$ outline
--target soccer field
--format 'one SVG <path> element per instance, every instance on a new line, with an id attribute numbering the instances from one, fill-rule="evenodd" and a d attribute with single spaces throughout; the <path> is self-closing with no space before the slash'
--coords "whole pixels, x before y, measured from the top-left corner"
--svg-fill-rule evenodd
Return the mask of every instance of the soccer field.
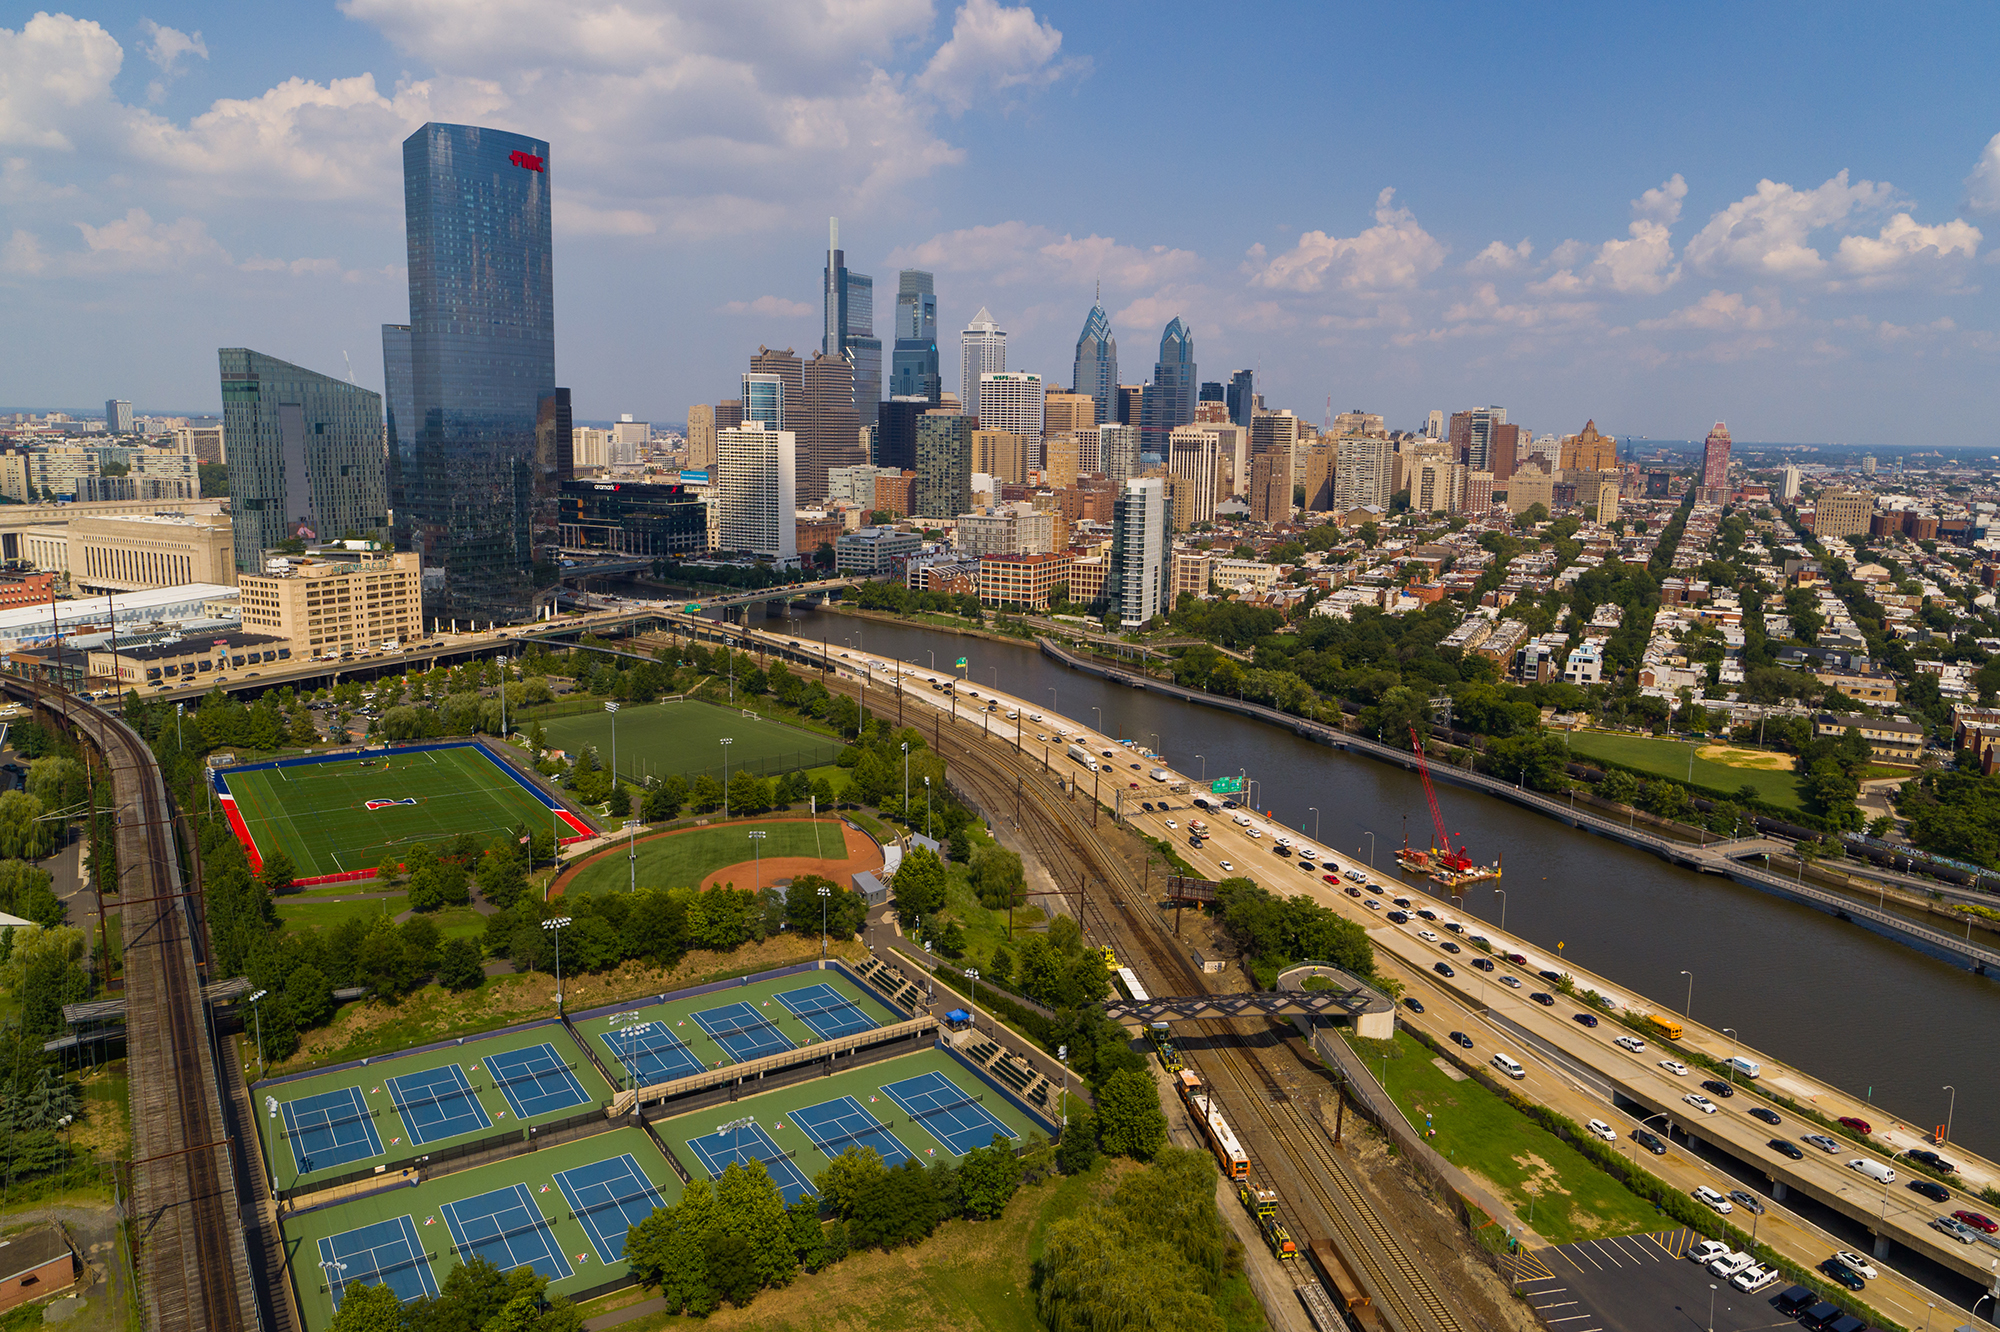
<path id="1" fill-rule="evenodd" d="M 693 699 L 623 707 L 615 715 L 617 766 L 622 777 L 635 782 L 650 776 L 679 775 L 691 780 L 704 774 L 722 779 L 725 754 L 729 773 L 747 770 L 763 777 L 833 762 L 844 746 L 841 741 Z M 594 747 L 607 767 L 612 761 L 614 715 L 600 711 L 541 722 L 549 744 L 573 753 L 587 745 Z"/>
<path id="2" fill-rule="evenodd" d="M 401 848 L 469 833 L 486 840 L 519 826 L 533 832 L 551 826 L 563 839 L 595 833 L 577 815 L 553 807 L 543 795 L 517 779 L 477 744 L 452 744 L 272 763 L 217 772 L 217 793 L 254 866 L 261 869 L 265 854 L 282 849 L 293 861 L 300 883 L 368 873 Z"/>

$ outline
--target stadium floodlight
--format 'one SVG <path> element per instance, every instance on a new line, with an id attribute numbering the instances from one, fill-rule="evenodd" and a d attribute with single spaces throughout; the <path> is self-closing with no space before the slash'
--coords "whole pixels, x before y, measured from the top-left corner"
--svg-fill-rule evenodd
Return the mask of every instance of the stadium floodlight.
<path id="1" fill-rule="evenodd" d="M 264 1050 L 261 1033 L 261 1010 L 258 1006 L 259 1002 L 268 994 L 268 989 L 260 989 L 248 996 L 248 1001 L 252 1007 L 256 1025 L 259 1059 L 260 1076 L 263 1075 L 265 1067 Z"/>
<path id="2" fill-rule="evenodd" d="M 618 781 L 618 771 L 616 759 L 616 733 L 615 720 L 620 704 L 615 701 L 608 701 L 603 704 L 605 712 L 611 716 L 611 748 L 612 754 L 611 773 L 615 790 Z"/>
<path id="3" fill-rule="evenodd" d="M 830 887 L 823 885 L 817 889 L 817 893 L 822 903 L 822 961 L 825 957 L 827 945 L 827 908 L 832 892 Z"/>
<path id="4" fill-rule="evenodd" d="M 761 843 L 767 836 L 766 832 L 759 830 L 754 830 L 747 833 L 753 844 L 753 869 L 756 876 L 755 885 L 755 891 L 761 891 Z"/>
<path id="5" fill-rule="evenodd" d="M 571 917 L 559 916 L 544 920 L 541 925 L 551 932 L 554 939 L 556 958 L 556 981 L 558 988 L 555 996 L 559 1015 L 563 1012 L 563 998 L 560 959 L 560 931 L 571 924 Z"/>
<path id="6" fill-rule="evenodd" d="M 970 1025 L 976 1032 L 976 985 L 980 975 L 979 971 L 975 968 L 966 968 L 964 974 L 970 979 L 970 991 L 969 1008 L 971 1021 Z"/>
<path id="7" fill-rule="evenodd" d="M 725 737 L 718 741 L 723 746 L 722 755 L 723 777 L 722 785 L 723 795 L 723 812 L 725 820 L 729 817 L 728 802 L 728 748 L 733 742 L 733 738 Z"/>

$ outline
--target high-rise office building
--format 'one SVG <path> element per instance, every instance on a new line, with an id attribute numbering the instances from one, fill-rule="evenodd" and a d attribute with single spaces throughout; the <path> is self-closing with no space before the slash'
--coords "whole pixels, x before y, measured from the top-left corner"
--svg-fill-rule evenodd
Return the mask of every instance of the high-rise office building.
<path id="1" fill-rule="evenodd" d="M 1704 441 L 1704 456 L 1701 485 L 1703 489 L 1719 490 L 1727 486 L 1732 439 L 1726 425 L 1718 420 Z"/>
<path id="2" fill-rule="evenodd" d="M 723 400 L 715 405 L 715 421 L 717 430 L 730 429 L 739 426 L 743 420 L 742 404 L 740 400 Z"/>
<path id="3" fill-rule="evenodd" d="M 1143 404 L 1146 386 L 1138 384 L 1123 384 L 1118 387 L 1118 409 L 1116 419 L 1117 423 L 1139 427 L 1143 425 Z"/>
<path id="4" fill-rule="evenodd" d="M 113 399 L 105 401 L 106 433 L 117 435 L 134 433 L 136 428 L 132 405 L 130 401 Z"/>
<path id="5" fill-rule="evenodd" d="M 713 466 L 716 446 L 716 412 L 712 404 L 695 404 L 688 409 L 686 467 L 691 470 L 704 470 Z"/>
<path id="6" fill-rule="evenodd" d="M 1028 470 L 1029 441 L 1023 435 L 1007 430 L 981 429 L 973 431 L 973 471 L 1006 484 L 1025 484 Z"/>
<path id="7" fill-rule="evenodd" d="M 295 536 L 309 541 L 354 538 L 384 542 L 388 537 L 387 471 L 381 395 L 249 349 L 225 348 L 218 350 L 232 502 L 236 569 L 243 574 L 263 573 L 265 552 Z"/>
<path id="8" fill-rule="evenodd" d="M 1783 470 L 1780 491 L 1780 501 L 1789 505 L 1796 500 L 1800 489 L 1801 475 L 1800 469 L 1794 464 L 1787 464 Z"/>
<path id="9" fill-rule="evenodd" d="M 1225 398 L 1229 419 L 1239 426 L 1247 430 L 1255 409 L 1254 374 L 1252 370 L 1246 369 L 1235 372 L 1228 385 Z"/>
<path id="10" fill-rule="evenodd" d="M 839 247 L 838 220 L 830 217 L 828 247 L 823 278 L 823 354 L 844 356 L 853 366 L 853 402 L 858 419 L 873 419 L 876 405 L 881 400 L 882 372 L 881 342 L 873 330 L 873 280 L 869 276 L 852 272 L 846 267 L 844 252 Z"/>
<path id="11" fill-rule="evenodd" d="M 1387 435 L 1385 418 L 1379 414 L 1354 409 L 1333 416 L 1330 428 L 1331 433 L 1336 436 L 1362 436 Z"/>
<path id="12" fill-rule="evenodd" d="M 1096 428 L 1098 455 L 1096 471 L 1101 471 L 1114 485 L 1122 485 L 1129 479 L 1138 475 L 1140 470 L 1141 432 L 1136 426 L 1107 423 Z"/>
<path id="13" fill-rule="evenodd" d="M 955 412 L 933 410 L 918 419 L 916 437 L 916 476 L 913 488 L 913 517 L 954 517 L 971 509 L 971 478 L 973 471 L 973 417 Z"/>
<path id="14" fill-rule="evenodd" d="M 535 438 L 543 396 L 555 387 L 549 145 L 546 141 L 483 127 L 429 123 L 403 142 L 410 319 L 407 324 L 384 326 L 385 379 L 393 406 L 391 501 L 399 537 L 422 556 L 428 615 L 470 619 L 515 620 L 531 613 Z"/>
<path id="15" fill-rule="evenodd" d="M 773 430 L 783 430 L 788 428 L 786 408 L 786 386 L 784 378 L 779 373 L 751 373 L 742 375 L 743 423 L 758 422 Z"/>
<path id="16" fill-rule="evenodd" d="M 794 417 L 792 427 L 799 436 L 798 497 L 802 502 L 817 504 L 825 498 L 829 469 L 867 463 L 855 408 L 854 365 L 842 357 L 816 353 L 802 368 L 802 410 Z"/>
<path id="17" fill-rule="evenodd" d="M 796 566 L 796 432 L 768 428 L 761 420 L 751 419 L 736 427 L 717 431 L 717 464 L 712 480 L 717 496 L 717 549 L 722 552 L 743 553 L 787 567 Z"/>
<path id="18" fill-rule="evenodd" d="M 1519 424 L 1503 423 L 1493 428 L 1489 451 L 1489 467 L 1497 484 L 1503 485 L 1512 474 L 1531 436 Z"/>
<path id="19" fill-rule="evenodd" d="M 1337 442 L 1333 508 L 1340 513 L 1362 506 L 1376 506 L 1387 512 L 1394 494 L 1395 456 L 1387 437 L 1344 437 Z"/>
<path id="20" fill-rule="evenodd" d="M 1087 470 L 1082 465 L 1082 431 L 1065 431 L 1049 434 L 1045 439 L 1042 483 L 1047 487 L 1058 489 L 1074 486 L 1079 476 Z M 1097 427 L 1085 427 L 1094 437 Z"/>
<path id="21" fill-rule="evenodd" d="M 1171 434 L 1167 456 L 1167 469 L 1183 483 L 1176 488 L 1174 522 L 1175 530 L 1187 530 L 1198 524 L 1213 521 L 1219 488 L 1220 444 L 1216 428 L 1196 423 L 1180 427 Z"/>
<path id="22" fill-rule="evenodd" d="M 1095 409 L 1093 424 L 1115 419 L 1117 386 L 1117 347 L 1107 314 L 1100 300 L 1093 305 L 1076 343 L 1072 393 L 1092 397 Z"/>
<path id="23" fill-rule="evenodd" d="M 933 274 L 918 270 L 902 270 L 899 275 L 890 382 L 885 396 L 917 396 L 937 403 L 942 391 L 936 302 Z"/>
<path id="24" fill-rule="evenodd" d="M 1007 369 L 1006 332 L 1000 329 L 987 308 L 982 306 L 961 335 L 961 405 L 965 415 L 979 416 L 979 387 L 983 375 L 1002 372 Z"/>
<path id="25" fill-rule="evenodd" d="M 980 409 L 977 414 L 980 428 L 1010 432 L 1027 440 L 1025 466 L 1036 469 L 1041 468 L 1045 415 L 1045 387 L 1040 375 L 1030 372 L 1004 371 L 982 375 L 978 387 Z"/>
<path id="26" fill-rule="evenodd" d="M 1459 451 L 1455 460 L 1474 470 L 1490 470 L 1497 443 L 1497 429 L 1506 423 L 1506 409 L 1496 406 L 1454 415 L 1454 444 Z M 1461 415 L 1464 420 L 1462 441 L 1457 432 Z"/>
<path id="27" fill-rule="evenodd" d="M 1420 460 L 1413 473 L 1410 490 L 1410 506 L 1413 511 L 1456 513 L 1462 509 L 1465 495 L 1465 478 L 1471 469 L 1448 458 L 1426 457 Z"/>
<path id="28" fill-rule="evenodd" d="M 1153 383 L 1147 388 L 1143 406 L 1142 446 L 1147 452 L 1164 454 L 1172 430 L 1194 419 L 1198 375 L 1191 333 L 1177 315 L 1165 326 L 1161 339 L 1159 359 L 1155 366 Z"/>
<path id="29" fill-rule="evenodd" d="M 1432 439 L 1440 439 L 1445 438 L 1445 432 L 1444 413 L 1439 410 L 1432 410 L 1428 412 L 1422 433 L 1425 438 Z"/>
<path id="30" fill-rule="evenodd" d="M 1828 486 L 1816 497 L 1813 531 L 1820 538 L 1867 536 L 1870 532 L 1875 506 L 1874 494 L 1843 486 Z"/>
<path id="31" fill-rule="evenodd" d="M 753 375 L 776 376 L 783 384 L 782 398 L 783 420 L 771 424 L 772 428 L 798 430 L 797 419 L 803 408 L 803 361 L 792 349 L 775 350 L 761 345 L 750 361 L 749 370 Z M 770 423 L 770 418 L 757 413 L 770 411 L 768 396 L 761 403 L 753 403 L 745 386 L 741 421 L 765 420 Z"/>
<path id="32" fill-rule="evenodd" d="M 575 446 L 572 407 L 569 388 L 557 387 L 543 392 L 537 403 L 535 450 L 535 530 L 546 540 L 550 526 L 560 528 L 562 486 L 575 476 Z"/>
<path id="33" fill-rule="evenodd" d="M 1600 434 L 1591 419 L 1579 434 L 1562 439 L 1559 465 L 1562 470 L 1591 471 L 1609 470 L 1618 466 L 1617 441 L 1615 436 Z"/>
<path id="34" fill-rule="evenodd" d="M 879 403 L 870 462 L 879 468 L 892 468 L 901 471 L 914 471 L 916 466 L 917 424 L 928 411 L 936 409 L 935 405 L 921 397 L 898 397 Z"/>
<path id="35" fill-rule="evenodd" d="M 1105 596 L 1119 616 L 1121 627 L 1134 630 L 1169 608 L 1168 585 L 1170 574 L 1166 482 L 1158 477 L 1138 477 L 1127 480 L 1113 504 L 1113 542 L 1106 563 Z"/>

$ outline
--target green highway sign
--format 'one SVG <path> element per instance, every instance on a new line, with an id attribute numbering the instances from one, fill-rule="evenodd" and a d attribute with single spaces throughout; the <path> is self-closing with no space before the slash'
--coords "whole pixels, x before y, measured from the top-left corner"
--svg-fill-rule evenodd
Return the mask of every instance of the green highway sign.
<path id="1" fill-rule="evenodd" d="M 1210 785 L 1211 791 L 1218 794 L 1237 794 L 1243 792 L 1244 784 L 1242 777 L 1226 777 L 1215 779 Z"/>
<path id="2" fill-rule="evenodd" d="M 700 603 L 687 603 L 684 609 L 686 614 L 699 614 L 702 609 Z"/>
<path id="3" fill-rule="evenodd" d="M 964 668 L 968 666 L 968 658 L 962 657 L 957 660 L 956 665 L 959 668 Z"/>

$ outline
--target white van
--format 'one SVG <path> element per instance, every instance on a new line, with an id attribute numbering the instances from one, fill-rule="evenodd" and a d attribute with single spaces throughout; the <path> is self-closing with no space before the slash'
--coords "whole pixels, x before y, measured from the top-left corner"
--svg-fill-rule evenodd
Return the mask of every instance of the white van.
<path id="1" fill-rule="evenodd" d="M 1761 1066 L 1758 1062 L 1739 1056 L 1726 1060 L 1726 1067 L 1750 1079 L 1757 1079 L 1761 1074 Z"/>
<path id="2" fill-rule="evenodd" d="M 1510 1055 L 1503 1053 L 1495 1053 L 1489 1062 L 1508 1077 L 1518 1080 L 1525 1078 L 1525 1068 Z"/>
<path id="3" fill-rule="evenodd" d="M 1248 827 L 1251 821 L 1248 816 L 1239 811 L 1232 815 L 1232 820 L 1238 827 Z"/>
<path id="4" fill-rule="evenodd" d="M 1696 1186 L 1691 1192 L 1693 1197 L 1720 1215 L 1729 1215 L 1733 1210 L 1733 1205 L 1718 1192 L 1706 1186 Z"/>
<path id="5" fill-rule="evenodd" d="M 1891 1167 L 1875 1161 L 1863 1158 L 1857 1158 L 1847 1162 L 1848 1167 L 1878 1182 L 1886 1184 L 1895 1182 L 1896 1173 Z"/>

